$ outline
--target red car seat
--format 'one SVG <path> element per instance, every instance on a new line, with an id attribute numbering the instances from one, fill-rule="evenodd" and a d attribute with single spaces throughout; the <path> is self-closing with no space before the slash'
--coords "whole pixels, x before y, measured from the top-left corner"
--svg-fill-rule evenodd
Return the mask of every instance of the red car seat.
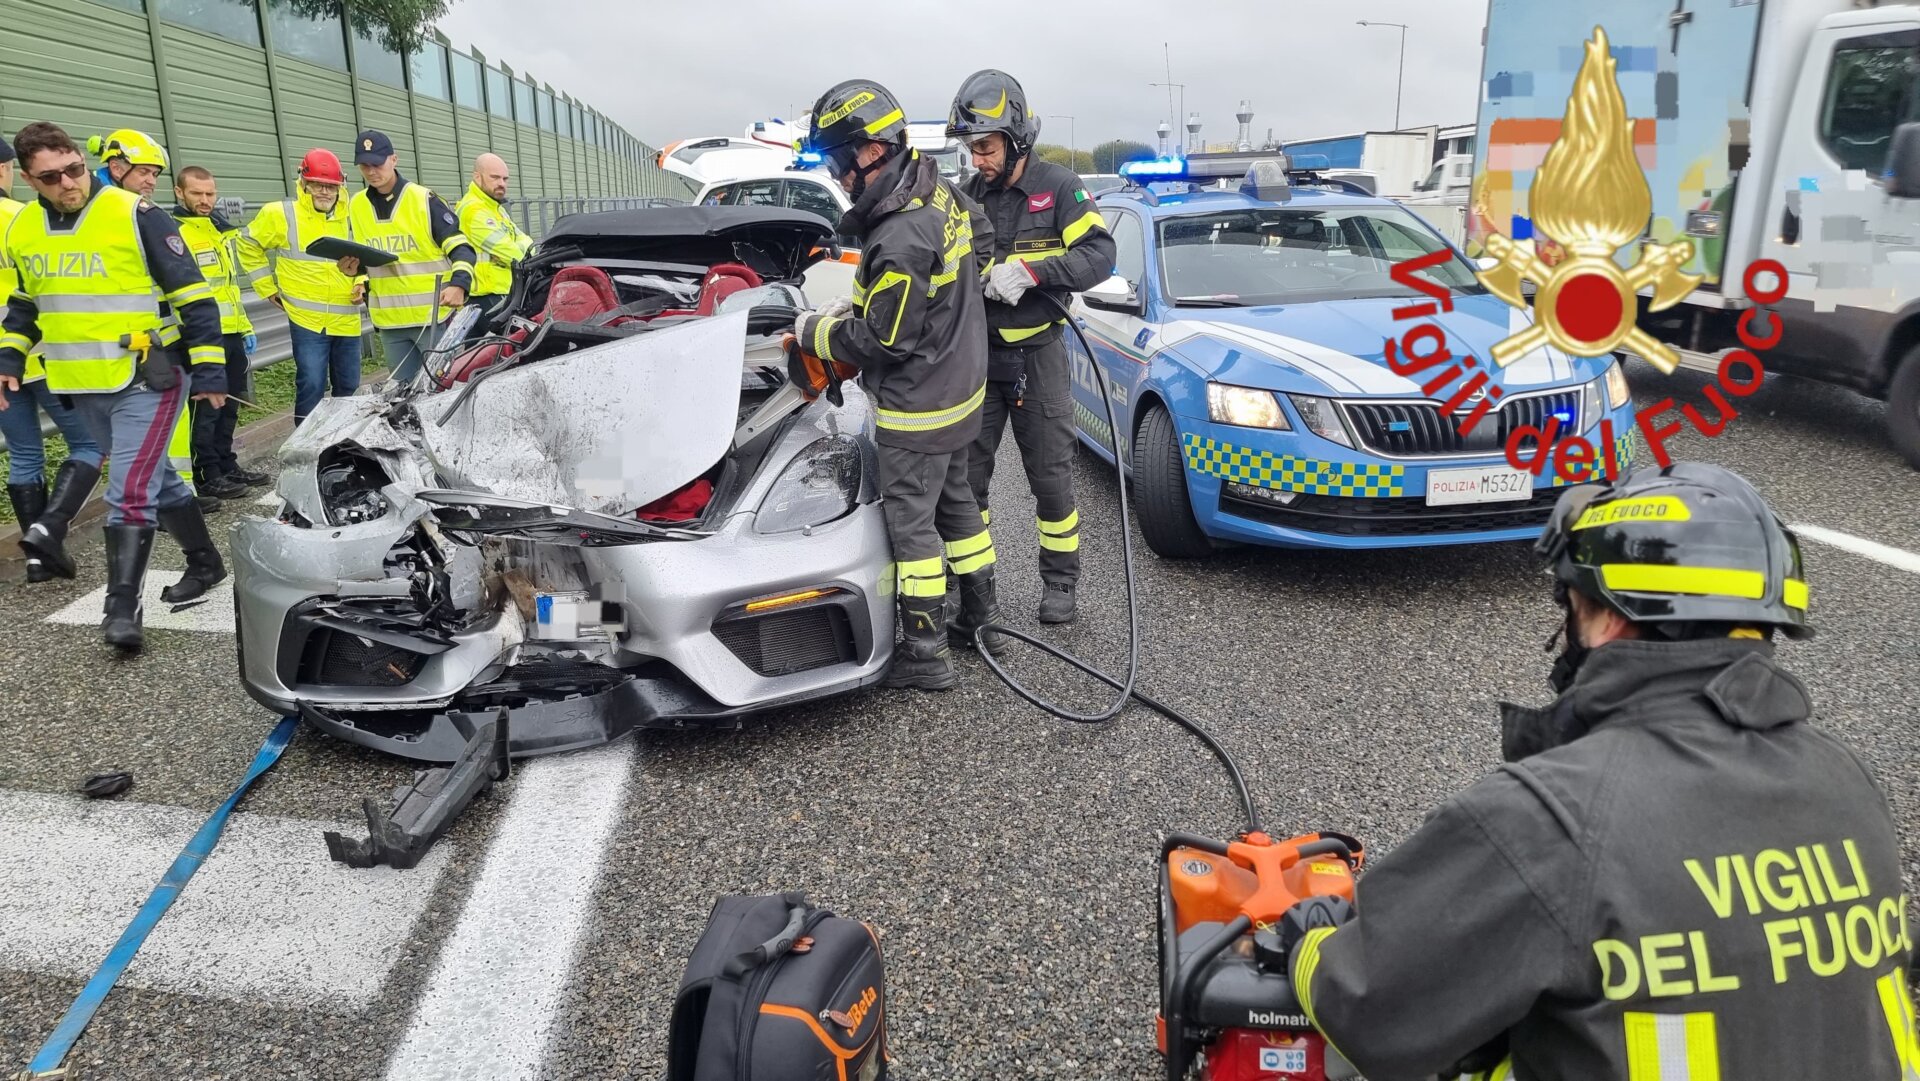
<path id="1" fill-rule="evenodd" d="M 585 322 L 597 315 L 617 309 L 620 305 L 612 280 L 601 268 L 590 266 L 568 266 L 557 272 L 549 286 L 547 301 L 542 311 L 531 320 L 536 326 L 549 320 L 565 322 Z M 509 336 L 510 344 L 492 343 L 461 355 L 456 359 L 440 382 L 443 389 L 465 380 L 509 355 L 530 336 L 531 330 L 515 329 Z"/>
<path id="2" fill-rule="evenodd" d="M 695 315 L 708 316 L 715 314 L 721 301 L 736 293 L 764 285 L 760 276 L 749 267 L 738 263 L 720 263 L 712 266 L 704 279 L 696 304 Z"/>

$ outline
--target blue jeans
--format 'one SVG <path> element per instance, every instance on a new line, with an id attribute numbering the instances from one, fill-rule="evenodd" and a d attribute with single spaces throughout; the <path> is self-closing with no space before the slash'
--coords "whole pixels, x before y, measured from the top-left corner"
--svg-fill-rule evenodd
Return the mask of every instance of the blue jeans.
<path id="1" fill-rule="evenodd" d="M 378 331 L 392 383 L 401 384 L 411 381 L 423 367 L 425 356 L 436 345 L 443 327 L 429 325 L 421 327 L 382 329 Z"/>
<path id="2" fill-rule="evenodd" d="M 340 336 L 323 334 L 289 323 L 289 329 L 295 366 L 296 399 L 293 419 L 296 425 L 307 417 L 325 394 L 330 381 L 333 397 L 350 396 L 359 389 L 361 372 L 361 338 L 357 336 Z"/>
<path id="3" fill-rule="evenodd" d="M 23 385 L 18 391 L 4 391 L 7 408 L 0 411 L 0 434 L 5 437 L 9 454 L 8 484 L 29 484 L 45 479 L 45 457 L 40 412 L 45 410 L 67 442 L 71 459 L 98 469 L 103 459 L 102 450 L 76 411 L 63 405 L 42 380 Z"/>

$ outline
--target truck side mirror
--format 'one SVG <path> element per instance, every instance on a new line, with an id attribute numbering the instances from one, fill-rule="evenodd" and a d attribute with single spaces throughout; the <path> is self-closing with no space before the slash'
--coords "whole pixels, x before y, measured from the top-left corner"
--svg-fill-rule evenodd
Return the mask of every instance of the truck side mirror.
<path id="1" fill-rule="evenodd" d="M 1894 130 L 1889 151 L 1886 172 L 1883 182 L 1889 195 L 1902 198 L 1920 198 L 1920 121 L 1899 124 Z"/>

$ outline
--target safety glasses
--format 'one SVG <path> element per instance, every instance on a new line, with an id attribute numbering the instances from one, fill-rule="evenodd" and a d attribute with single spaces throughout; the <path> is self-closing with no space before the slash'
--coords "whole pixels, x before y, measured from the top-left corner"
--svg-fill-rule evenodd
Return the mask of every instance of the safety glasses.
<path id="1" fill-rule="evenodd" d="M 830 175 L 837 179 L 853 170 L 858 153 L 858 147 L 856 143 L 849 142 L 835 147 L 825 152 L 825 161 Z"/>
<path id="2" fill-rule="evenodd" d="M 57 187 L 62 179 L 78 180 L 86 174 L 87 170 L 84 161 L 76 161 L 63 168 L 30 174 L 33 180 L 45 187 Z"/>

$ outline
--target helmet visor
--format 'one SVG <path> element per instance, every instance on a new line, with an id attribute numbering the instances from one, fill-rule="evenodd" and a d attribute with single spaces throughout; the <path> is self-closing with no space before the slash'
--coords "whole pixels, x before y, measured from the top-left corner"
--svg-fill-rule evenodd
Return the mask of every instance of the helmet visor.
<path id="1" fill-rule="evenodd" d="M 1611 487 L 1604 484 L 1588 483 L 1572 486 L 1561 494 L 1533 549 L 1536 555 L 1550 562 L 1557 560 L 1570 544 L 1573 528 L 1585 511 L 1599 499 L 1611 493 Z"/>

